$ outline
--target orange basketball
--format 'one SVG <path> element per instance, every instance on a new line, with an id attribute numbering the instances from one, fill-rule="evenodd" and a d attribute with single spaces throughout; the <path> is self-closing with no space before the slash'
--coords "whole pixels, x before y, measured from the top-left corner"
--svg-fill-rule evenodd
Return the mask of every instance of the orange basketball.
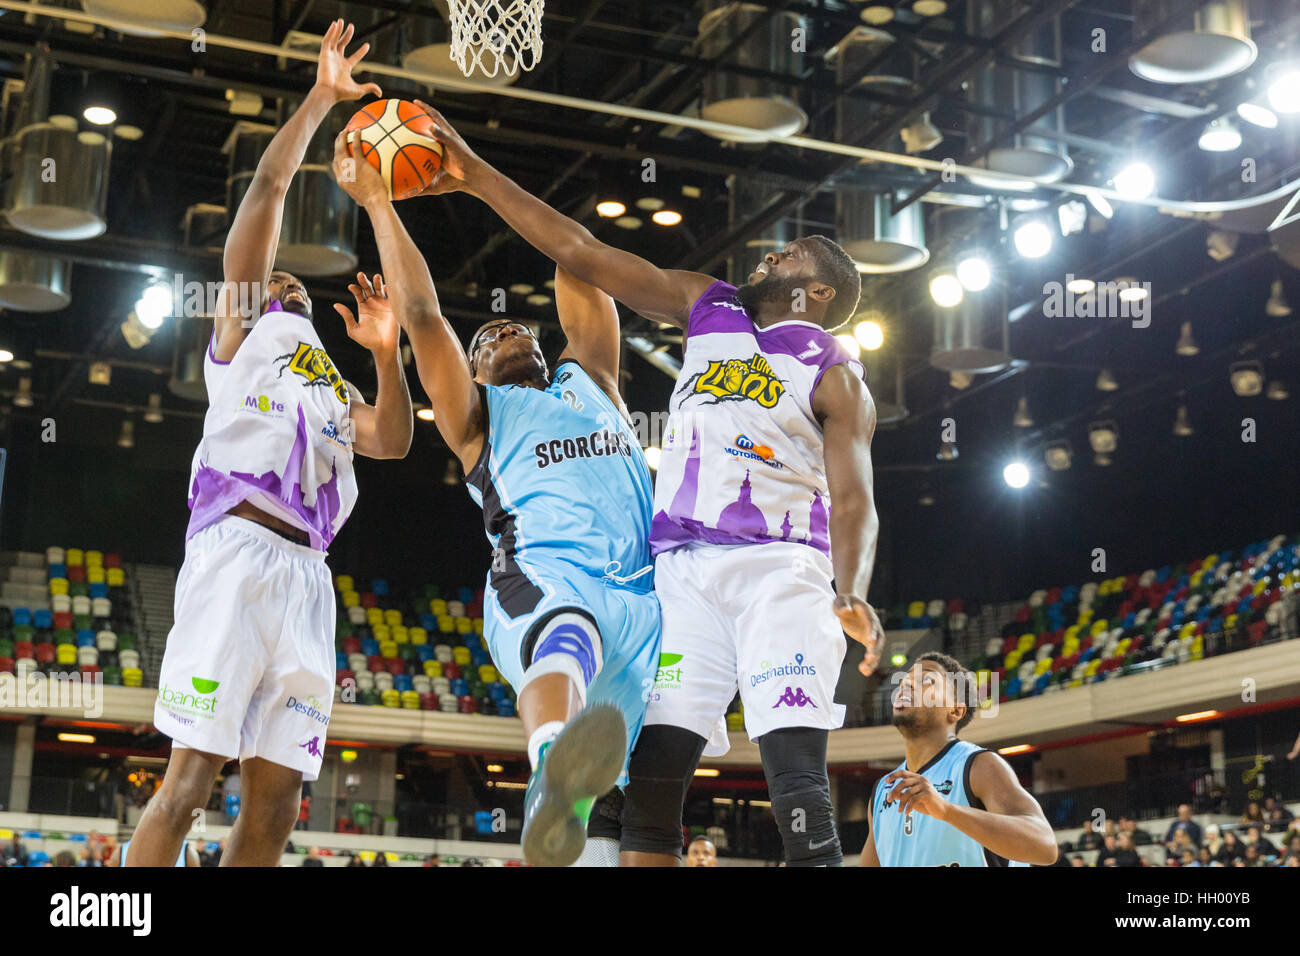
<path id="1" fill-rule="evenodd" d="M 398 99 L 385 99 L 370 103 L 353 115 L 346 127 L 347 133 L 360 130 L 362 142 L 362 156 L 380 172 L 388 188 L 390 199 L 400 200 L 416 194 L 429 184 L 441 166 L 442 147 L 432 136 L 432 119 L 412 102 Z"/>

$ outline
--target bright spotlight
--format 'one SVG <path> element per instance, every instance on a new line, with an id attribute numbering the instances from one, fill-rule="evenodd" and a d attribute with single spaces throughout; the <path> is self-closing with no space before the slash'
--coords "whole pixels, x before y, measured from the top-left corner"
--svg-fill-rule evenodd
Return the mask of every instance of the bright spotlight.
<path id="1" fill-rule="evenodd" d="M 83 117 L 89 122 L 96 125 L 111 125 L 117 120 L 117 114 L 110 108 L 102 106 L 89 106 L 83 112 Z"/>
<path id="2" fill-rule="evenodd" d="M 991 282 L 991 269 L 987 261 L 979 256 L 970 256 L 961 260 L 957 265 L 956 274 L 961 285 L 966 289 L 973 292 L 981 291 L 987 288 Z"/>
<path id="3" fill-rule="evenodd" d="M 435 414 L 432 408 L 425 408 L 421 407 L 416 412 L 416 416 L 420 421 L 433 422 L 435 419 Z"/>
<path id="4" fill-rule="evenodd" d="M 1198 140 L 1198 147 L 1204 151 L 1221 152 L 1232 151 L 1241 146 L 1242 136 L 1238 129 L 1227 116 L 1222 116 L 1207 124 Z"/>
<path id="5" fill-rule="evenodd" d="M 1035 219 L 1024 223 L 1017 227 L 1013 235 L 1014 244 L 1018 252 L 1022 257 L 1030 259 L 1041 258 L 1050 252 L 1052 245 L 1052 231 L 1042 219 Z"/>
<path id="6" fill-rule="evenodd" d="M 879 349 L 882 345 L 884 340 L 884 331 L 880 324 L 871 320 L 865 320 L 858 323 L 854 329 L 854 337 L 861 347 L 869 352 Z"/>
<path id="7" fill-rule="evenodd" d="M 1114 184 L 1116 192 L 1128 199 L 1143 199 L 1155 192 L 1156 186 L 1155 174 L 1148 164 L 1140 162 L 1133 162 L 1119 171 L 1114 178 Z"/>
<path id="8" fill-rule="evenodd" d="M 608 200 L 597 203 L 596 210 L 598 215 L 603 218 L 617 218 L 623 216 L 626 212 L 627 208 L 625 204 L 616 200 Z"/>
<path id="9" fill-rule="evenodd" d="M 1267 96 L 1270 105 L 1277 113 L 1291 113 L 1300 112 L 1300 71 L 1288 71 L 1280 76 L 1269 85 Z"/>
<path id="10" fill-rule="evenodd" d="M 1004 467 L 1003 476 L 1008 486 L 1017 489 L 1025 488 L 1029 482 L 1030 474 L 1028 467 L 1024 462 L 1016 460 L 1009 463 Z"/>
<path id="11" fill-rule="evenodd" d="M 929 290 L 933 300 L 940 306 L 946 308 L 954 307 L 962 301 L 964 293 L 962 284 L 955 275 L 947 273 L 941 273 L 932 278 L 929 285 Z"/>
<path id="12" fill-rule="evenodd" d="M 170 287 L 164 284 L 159 283 L 150 286 L 145 290 L 141 297 L 135 304 L 134 311 L 142 326 L 151 331 L 160 328 L 166 316 L 170 314 L 172 306 L 172 299 Z"/>
<path id="13" fill-rule="evenodd" d="M 1277 116 L 1273 111 L 1258 103 L 1244 102 L 1238 106 L 1236 111 L 1240 118 L 1256 126 L 1266 129 L 1273 129 L 1277 127 L 1279 121 Z"/>
<path id="14" fill-rule="evenodd" d="M 660 447 L 652 445 L 645 448 L 643 452 L 648 466 L 652 470 L 657 471 L 660 463 L 662 451 Z"/>
<path id="15" fill-rule="evenodd" d="M 861 347 L 857 339 L 853 334 L 846 333 L 842 333 L 835 336 L 836 340 L 844 347 L 851 357 L 858 358 L 861 352 Z"/>
<path id="16" fill-rule="evenodd" d="M 681 223 L 683 218 L 681 214 L 673 210 L 666 209 L 662 209 L 653 213 L 651 217 L 652 221 L 661 226 L 675 226 Z"/>

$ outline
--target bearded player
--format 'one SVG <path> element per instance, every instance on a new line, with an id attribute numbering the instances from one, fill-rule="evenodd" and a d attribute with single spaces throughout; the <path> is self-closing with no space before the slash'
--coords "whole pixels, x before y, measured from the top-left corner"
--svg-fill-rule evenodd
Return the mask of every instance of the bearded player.
<path id="1" fill-rule="evenodd" d="M 192 471 L 185 559 L 176 585 L 174 622 L 163 659 L 154 725 L 174 741 L 164 782 L 150 802 L 132 839 L 127 866 L 171 866 L 177 859 L 194 810 L 206 805 L 216 776 L 228 759 L 241 760 L 242 808 L 220 864 L 276 866 L 298 814 L 302 781 L 317 779 L 333 696 L 335 601 L 324 555 L 357 500 L 352 454 L 376 458 L 404 458 L 412 438 L 412 411 L 398 351 L 399 332 L 381 277 L 360 277 L 350 289 L 358 301 L 356 318 L 346 306 L 336 306 L 352 339 L 372 352 L 379 384 L 374 407 L 339 376 L 313 324 L 312 303 L 299 279 L 273 268 L 286 192 L 317 127 L 333 105 L 380 89 L 357 84 L 350 76 L 369 46 L 344 54 L 354 28 L 333 22 L 322 42 L 316 83 L 297 112 L 275 136 L 261 159 L 229 231 L 224 254 L 224 283 L 203 372 L 210 402 Z M 242 314 L 239 302 L 257 301 L 253 315 Z M 265 291 L 256 301 L 249 298 L 249 289 Z"/>
<path id="2" fill-rule="evenodd" d="M 877 782 L 870 805 L 870 831 L 861 855 L 861 866 L 993 866 L 1052 865 L 1059 851 L 1051 828 L 1035 798 L 1023 789 L 1010 767 L 996 754 L 956 736 L 972 720 L 977 702 L 975 676 L 948 655 L 931 651 L 918 657 L 913 667 L 902 675 L 893 698 L 893 722 L 904 738 L 906 759 L 897 769 Z"/>
<path id="3" fill-rule="evenodd" d="M 504 318 L 483 324 L 465 352 L 441 311 L 427 265 L 399 220 L 380 174 L 366 162 L 352 162 L 358 147 L 338 137 L 334 168 L 341 185 L 365 208 L 373 225 L 382 264 L 393 283 L 396 310 L 408 335 L 422 384 L 430 399 L 439 431 L 464 468 L 469 494 L 481 508 L 494 556 L 484 595 L 484 633 L 496 667 L 516 690 L 533 772 L 525 795 L 524 856 L 533 865 L 568 866 L 579 860 L 589 832 L 610 845 L 607 865 L 617 860 L 617 843 L 593 827 L 610 822 L 604 812 L 592 816 L 593 803 L 618 783 L 641 724 L 658 661 L 659 617 L 648 541 L 651 523 L 651 476 L 617 387 L 620 345 L 617 310 L 609 297 L 558 268 L 554 287 L 558 317 L 567 342 L 551 375 L 536 338 L 523 324 Z"/>
<path id="4" fill-rule="evenodd" d="M 725 711 L 739 687 L 749 738 L 757 741 L 787 862 L 794 867 L 843 864 L 833 817 L 825 757 L 828 731 L 842 725 L 844 708 L 832 699 L 849 636 L 865 645 L 864 674 L 874 670 L 883 633 L 867 597 L 879 525 L 873 500 L 870 445 L 877 418 L 860 366 L 829 333 L 855 313 L 861 280 L 849 255 L 825 236 L 803 237 L 766 257 L 739 288 L 698 273 L 664 269 L 596 240 L 583 226 L 536 199 L 476 156 L 439 113 L 421 104 L 435 121 L 435 136 L 444 146 L 443 167 L 426 192 L 468 191 L 490 205 L 519 235 L 569 272 L 646 317 L 684 330 L 683 363 L 670 404 L 670 427 L 658 471 L 651 539 L 663 624 L 663 656 L 674 659 L 672 681 L 657 681 L 633 760 L 623 817 L 622 856 L 624 865 L 680 865 L 682 803 L 701 754 L 725 751 Z"/>

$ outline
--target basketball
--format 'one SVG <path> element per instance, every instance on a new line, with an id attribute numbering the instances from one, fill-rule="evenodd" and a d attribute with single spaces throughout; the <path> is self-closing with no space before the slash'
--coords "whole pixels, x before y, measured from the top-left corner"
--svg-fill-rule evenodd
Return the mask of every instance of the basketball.
<path id="1" fill-rule="evenodd" d="M 415 195 L 428 185 L 441 166 L 442 147 L 432 136 L 432 119 L 412 102 L 398 99 L 384 99 L 370 103 L 354 114 L 344 130 L 350 135 L 355 129 L 361 132 L 363 157 L 380 172 L 388 188 L 390 199 L 399 200 Z"/>

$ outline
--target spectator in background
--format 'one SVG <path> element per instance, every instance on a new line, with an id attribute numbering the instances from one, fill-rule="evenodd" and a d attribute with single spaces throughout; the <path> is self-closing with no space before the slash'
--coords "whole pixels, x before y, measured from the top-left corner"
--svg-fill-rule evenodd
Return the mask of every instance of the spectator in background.
<path id="1" fill-rule="evenodd" d="M 1179 866 L 1189 867 L 1202 865 L 1197 860 L 1195 851 L 1189 846 L 1182 851 L 1179 861 Z"/>
<path id="2" fill-rule="evenodd" d="M 1265 832 L 1280 834 L 1287 832 L 1294 819 L 1293 815 L 1273 797 L 1269 797 L 1265 801 L 1263 808 L 1265 816 Z"/>
<path id="3" fill-rule="evenodd" d="M 689 845 L 686 856 L 685 865 L 691 867 L 717 867 L 717 850 L 713 842 L 704 837 L 696 837 Z"/>
<path id="4" fill-rule="evenodd" d="M 1298 735 L 1291 750 L 1287 755 L 1288 760 L 1294 760 L 1298 757 L 1300 757 L 1300 735 Z"/>
<path id="5" fill-rule="evenodd" d="M 1173 839 L 1166 843 L 1167 859 L 1181 859 L 1185 852 L 1190 852 L 1194 854 L 1197 844 L 1193 842 L 1187 830 L 1174 830 Z"/>
<path id="6" fill-rule="evenodd" d="M 1259 823 L 1264 824 L 1264 815 L 1259 801 L 1251 800 L 1248 804 L 1239 822 L 1242 824 Z"/>
<path id="7" fill-rule="evenodd" d="M 1070 865 L 1073 867 L 1086 867 L 1087 864 L 1081 855 L 1075 854 L 1070 857 Z"/>
<path id="8" fill-rule="evenodd" d="M 1183 804 L 1178 807 L 1177 818 L 1170 826 L 1165 836 L 1164 842 L 1167 846 L 1173 843 L 1177 832 L 1186 831 L 1192 846 L 1199 846 L 1202 840 L 1202 829 L 1192 818 L 1192 807 L 1188 804 Z"/>
<path id="9" fill-rule="evenodd" d="M 1292 834 L 1284 845 L 1283 863 L 1285 864 L 1293 857 L 1300 857 L 1300 833 Z"/>
<path id="10" fill-rule="evenodd" d="M 1244 857 L 1244 847 L 1234 831 L 1228 830 L 1223 835 L 1222 845 L 1215 857 L 1226 866 L 1234 865 Z"/>
<path id="11" fill-rule="evenodd" d="M 1246 845 L 1244 859 L 1246 867 L 1258 867 L 1264 865 L 1264 859 L 1260 852 L 1260 846 L 1256 843 Z"/>
<path id="12" fill-rule="evenodd" d="M 1208 848 L 1212 857 L 1217 857 L 1219 851 L 1223 842 L 1219 826 L 1217 824 L 1211 823 L 1206 826 L 1205 831 L 1205 835 L 1204 846 Z"/>
<path id="13" fill-rule="evenodd" d="M 1148 845 L 1154 842 L 1149 832 L 1138 827 L 1135 819 L 1127 815 L 1121 815 L 1119 822 L 1120 835 L 1126 832 L 1131 835 L 1134 846 Z"/>
<path id="14" fill-rule="evenodd" d="M 1208 847 L 1202 846 L 1197 852 L 1197 859 L 1198 865 L 1205 867 L 1211 866 L 1213 862 L 1213 855 Z"/>
<path id="15" fill-rule="evenodd" d="M 55 861 L 55 867 L 63 868 L 76 866 L 76 859 L 72 852 L 68 850 L 62 850 L 56 854 Z"/>
<path id="16" fill-rule="evenodd" d="M 440 855 L 436 853 L 427 856 L 423 865 L 425 867 L 440 867 Z"/>
<path id="17" fill-rule="evenodd" d="M 1137 853 L 1135 840 L 1132 830 L 1124 830 L 1121 821 L 1121 831 L 1117 844 L 1118 848 L 1115 855 L 1115 866 L 1122 867 L 1139 867 L 1143 865 L 1142 857 Z"/>
<path id="18" fill-rule="evenodd" d="M 1096 860 L 1095 865 L 1098 866 L 1115 865 L 1113 861 L 1117 854 L 1118 848 L 1118 839 L 1113 833 L 1106 833 L 1103 838 L 1103 845 Z"/>
<path id="19" fill-rule="evenodd" d="M 388 867 L 389 865 L 386 854 L 385 852 L 381 851 L 376 854 L 376 858 L 371 867 Z"/>
<path id="20" fill-rule="evenodd" d="M 1254 825 L 1247 828 L 1244 841 L 1247 847 L 1256 846 L 1261 857 L 1267 859 L 1277 856 L 1277 848 L 1266 838 L 1262 834 L 1262 827 Z"/>
<path id="21" fill-rule="evenodd" d="M 320 857 L 320 852 L 318 847 L 312 846 L 309 850 L 307 857 L 303 861 L 301 866 L 306 867 L 323 867 L 324 864 Z"/>
<path id="22" fill-rule="evenodd" d="M 366 865 L 359 855 L 353 854 L 348 862 L 347 867 L 365 867 Z"/>

